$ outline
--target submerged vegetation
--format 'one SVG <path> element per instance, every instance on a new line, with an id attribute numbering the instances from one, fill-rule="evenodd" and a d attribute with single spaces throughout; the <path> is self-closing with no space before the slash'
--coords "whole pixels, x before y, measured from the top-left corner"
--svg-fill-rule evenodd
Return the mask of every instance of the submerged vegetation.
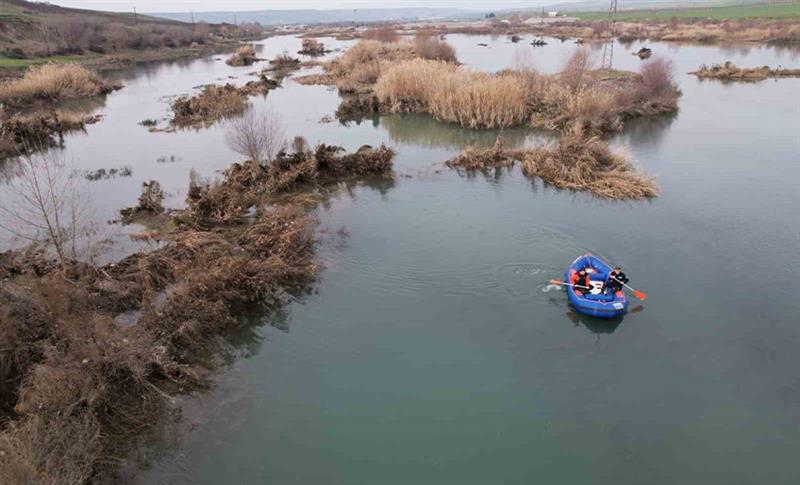
<path id="1" fill-rule="evenodd" d="M 611 150 L 606 142 L 597 136 L 586 136 L 580 133 L 565 134 L 553 144 L 530 149 L 505 149 L 500 137 L 493 147 L 486 149 L 468 148 L 458 156 L 446 162 L 449 167 L 468 172 L 509 167 L 520 161 L 524 176 L 539 178 L 547 184 L 556 188 L 578 191 L 587 191 L 598 197 L 613 199 L 635 199 L 656 197 L 659 192 L 652 178 L 633 168 L 626 155 Z"/>
<path id="2" fill-rule="evenodd" d="M 62 267 L 52 263 L 42 250 L 0 253 L 0 383 L 0 419 L 5 422 L 0 435 L 0 483 L 87 483 L 106 479 L 138 445 L 165 425 L 165 419 L 174 409 L 172 396 L 208 386 L 226 348 L 222 336 L 241 325 L 240 315 L 254 306 L 277 310 L 288 297 L 306 293 L 317 269 L 314 259 L 314 220 L 300 208 L 278 197 L 303 184 L 321 184 L 359 175 L 389 174 L 394 153 L 386 147 L 361 149 L 348 155 L 341 148 L 322 145 L 311 151 L 302 139 L 297 139 L 292 153 L 282 152 L 267 166 L 253 161 L 232 165 L 221 181 L 207 184 L 192 176 L 185 210 L 168 213 L 160 212 L 163 195 L 156 181 L 145 184 L 139 207 L 128 214 L 152 214 L 170 220 L 148 237 L 161 243 L 155 250 L 135 254 L 117 263 L 99 267 L 67 259 Z M 133 323 L 119 324 L 122 315 L 135 315 Z"/>
<path id="3" fill-rule="evenodd" d="M 781 68 L 773 69 L 768 66 L 764 66 L 755 68 L 742 68 L 729 61 L 722 64 L 716 64 L 709 66 L 703 65 L 696 71 L 691 73 L 701 79 L 714 79 L 722 81 L 735 81 L 756 82 L 771 78 L 800 77 L 800 69 L 789 69 Z"/>
<path id="4" fill-rule="evenodd" d="M 8 80 L 0 84 L 0 102 L 6 105 L 19 107 L 39 101 L 51 102 L 102 95 L 123 87 L 119 82 L 105 80 L 96 73 L 77 64 L 45 64 L 30 67 L 21 78 Z"/>

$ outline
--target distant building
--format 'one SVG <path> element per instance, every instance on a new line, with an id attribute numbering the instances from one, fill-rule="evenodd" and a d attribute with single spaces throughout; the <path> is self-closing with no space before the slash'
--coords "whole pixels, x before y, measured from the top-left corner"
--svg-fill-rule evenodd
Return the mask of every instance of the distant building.
<path id="1" fill-rule="evenodd" d="M 560 14 L 559 13 L 558 11 L 550 11 L 548 12 L 547 13 L 548 17 L 556 17 Z"/>

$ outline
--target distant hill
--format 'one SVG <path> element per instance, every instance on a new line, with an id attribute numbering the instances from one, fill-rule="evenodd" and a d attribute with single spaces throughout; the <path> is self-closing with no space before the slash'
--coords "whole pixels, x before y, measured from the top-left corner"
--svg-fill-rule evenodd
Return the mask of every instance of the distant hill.
<path id="1" fill-rule="evenodd" d="M 445 19 L 451 18 L 482 17 L 481 13 L 464 9 L 448 8 L 369 8 L 365 9 L 301 10 L 271 10 L 231 12 L 227 11 L 211 12 L 194 12 L 155 13 L 149 14 L 162 18 L 186 22 L 195 21 L 204 21 L 210 23 L 257 22 L 264 25 L 303 24 L 326 23 L 360 22 L 399 21 Z"/>

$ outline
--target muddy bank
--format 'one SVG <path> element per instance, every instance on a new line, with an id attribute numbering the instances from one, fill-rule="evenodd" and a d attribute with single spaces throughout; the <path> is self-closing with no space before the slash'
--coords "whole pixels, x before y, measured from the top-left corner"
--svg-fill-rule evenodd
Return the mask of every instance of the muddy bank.
<path id="1" fill-rule="evenodd" d="M 363 175 L 389 175 L 394 153 L 386 147 L 361 149 L 348 155 L 339 147 L 321 145 L 312 150 L 299 140 L 294 144 L 299 150 L 281 154 L 268 167 L 252 162 L 232 165 L 222 180 L 206 184 L 192 177 L 185 210 L 162 213 L 157 182 L 147 183 L 139 206 L 128 214 L 133 221 L 139 216 L 163 220 L 147 237 L 159 243 L 152 251 L 139 253 L 111 265 L 95 266 L 71 260 L 64 265 L 53 263 L 42 247 L 0 254 L 0 373 L 0 482 L 5 483 L 90 483 L 107 480 L 143 441 L 159 432 L 175 412 L 174 396 L 209 387 L 226 351 L 224 335 L 241 325 L 240 316 L 258 307 L 268 313 L 281 307 L 288 298 L 301 296 L 311 287 L 317 267 L 314 258 L 314 221 L 304 206 L 291 197 L 296 187 L 318 187 Z"/>
<path id="2" fill-rule="evenodd" d="M 781 68 L 773 69 L 768 66 L 764 66 L 753 68 L 742 68 L 728 61 L 723 64 L 714 64 L 710 66 L 703 65 L 696 71 L 689 73 L 696 76 L 700 79 L 713 79 L 725 82 L 756 82 L 765 80 L 769 78 L 779 78 L 800 77 L 800 69 L 791 69 Z"/>

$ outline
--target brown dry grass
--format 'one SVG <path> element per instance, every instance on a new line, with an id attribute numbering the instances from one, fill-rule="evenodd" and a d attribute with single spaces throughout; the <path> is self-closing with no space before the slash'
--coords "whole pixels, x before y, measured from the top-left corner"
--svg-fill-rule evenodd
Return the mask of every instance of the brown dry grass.
<path id="1" fill-rule="evenodd" d="M 33 66 L 28 69 L 23 77 L 6 81 L 0 85 L 0 102 L 12 105 L 22 105 L 31 103 L 35 101 L 55 101 L 94 96 L 104 94 L 121 87 L 119 83 L 105 81 L 96 73 L 76 64 L 45 64 L 40 66 Z"/>
<path id="2" fill-rule="evenodd" d="M 696 71 L 691 73 L 701 79 L 714 79 L 724 81 L 736 81 L 755 82 L 764 80 L 768 78 L 795 77 L 800 77 L 800 69 L 782 69 L 784 68 L 773 69 L 768 66 L 764 66 L 755 68 L 742 68 L 729 61 L 722 64 L 716 64 L 709 66 L 703 65 Z"/>

